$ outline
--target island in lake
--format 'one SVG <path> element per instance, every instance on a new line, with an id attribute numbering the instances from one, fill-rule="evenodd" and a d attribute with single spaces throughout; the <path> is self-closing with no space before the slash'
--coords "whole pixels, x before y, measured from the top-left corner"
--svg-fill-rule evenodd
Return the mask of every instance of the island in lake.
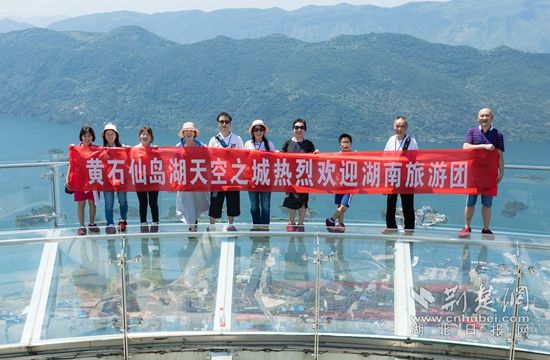
<path id="1" fill-rule="evenodd" d="M 508 201 L 507 203 L 506 201 L 504 208 L 501 212 L 502 215 L 510 218 L 516 216 L 519 211 L 523 211 L 529 207 L 524 203 L 520 201 Z"/>

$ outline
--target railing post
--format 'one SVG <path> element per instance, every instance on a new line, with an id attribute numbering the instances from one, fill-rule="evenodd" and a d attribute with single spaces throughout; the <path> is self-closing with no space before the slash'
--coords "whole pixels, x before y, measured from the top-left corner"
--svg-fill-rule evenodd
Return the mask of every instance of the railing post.
<path id="1" fill-rule="evenodd" d="M 59 186 L 59 182 L 57 178 L 59 176 L 63 176 L 62 172 L 58 174 L 56 171 L 58 167 L 54 164 L 50 164 L 50 168 L 52 176 L 51 182 L 52 186 L 52 206 L 54 210 L 54 228 L 58 228 L 60 224 L 60 217 L 61 215 L 59 191 L 58 190 Z"/>

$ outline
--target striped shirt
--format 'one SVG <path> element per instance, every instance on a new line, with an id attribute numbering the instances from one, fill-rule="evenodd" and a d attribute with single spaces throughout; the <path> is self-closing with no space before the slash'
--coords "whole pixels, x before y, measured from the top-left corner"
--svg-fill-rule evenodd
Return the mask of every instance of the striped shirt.
<path id="1" fill-rule="evenodd" d="M 464 143 L 475 145 L 484 144 L 492 144 L 496 148 L 504 152 L 504 143 L 503 134 L 495 128 L 491 127 L 486 133 L 482 131 L 480 126 L 468 129 L 464 139 Z"/>

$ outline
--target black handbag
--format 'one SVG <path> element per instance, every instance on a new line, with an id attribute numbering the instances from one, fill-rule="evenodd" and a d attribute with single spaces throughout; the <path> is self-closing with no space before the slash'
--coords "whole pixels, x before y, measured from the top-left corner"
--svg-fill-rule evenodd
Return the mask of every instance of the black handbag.
<path id="1" fill-rule="evenodd" d="M 69 194 L 73 194 L 74 192 L 70 190 L 69 186 L 66 184 L 64 189 L 65 193 Z"/>

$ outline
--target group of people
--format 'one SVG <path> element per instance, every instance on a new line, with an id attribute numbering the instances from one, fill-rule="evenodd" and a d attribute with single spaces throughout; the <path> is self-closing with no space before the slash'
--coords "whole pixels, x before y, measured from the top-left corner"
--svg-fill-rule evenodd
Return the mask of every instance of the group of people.
<path id="1" fill-rule="evenodd" d="M 227 222 L 225 231 L 235 231 L 234 218 L 240 216 L 240 191 L 198 192 L 186 192 L 177 192 L 176 201 L 176 214 L 181 221 L 189 226 L 189 231 L 196 232 L 200 215 L 208 211 L 209 219 L 209 230 L 215 229 L 216 220 L 221 218 L 224 202 L 226 202 Z M 175 145 L 179 147 L 196 146 L 203 146 L 273 152 L 278 151 L 274 145 L 266 136 L 269 130 L 268 126 L 261 120 L 254 120 L 248 129 L 250 139 L 245 142 L 231 130 L 232 116 L 226 112 L 221 112 L 216 118 L 219 133 L 211 138 L 207 145 L 199 140 L 200 131 L 193 122 L 185 122 L 179 132 L 180 141 Z M 499 150 L 499 158 L 497 184 L 502 180 L 504 172 L 504 141 L 502 133 L 492 126 L 493 112 L 488 108 L 483 108 L 478 113 L 478 126 L 468 129 L 464 139 L 463 149 L 483 149 L 489 151 Z M 414 194 L 387 194 L 386 227 L 382 233 L 397 233 L 396 210 L 397 200 L 400 196 L 403 210 L 405 234 L 412 234 L 415 228 Z M 77 215 L 80 226 L 77 231 L 78 235 L 84 235 L 88 232 L 99 233 L 99 227 L 95 224 L 96 204 L 100 195 L 95 191 L 86 192 L 74 191 L 74 199 L 77 204 Z M 138 191 L 139 211 L 142 232 L 157 232 L 159 227 L 158 191 Z M 288 209 L 288 223 L 285 229 L 290 232 L 303 232 L 309 197 L 307 193 L 287 193 L 282 205 Z M 268 231 L 270 221 L 271 192 L 249 191 L 251 217 L 254 225 L 251 230 Z M 416 140 L 407 133 L 409 121 L 403 116 L 397 116 L 393 122 L 394 135 L 389 138 L 383 151 L 406 151 L 419 149 Z M 307 124 L 304 119 L 298 118 L 292 122 L 293 135 L 283 145 L 280 151 L 292 153 L 318 153 L 319 151 L 311 140 L 305 138 Z M 333 214 L 324 221 L 329 232 L 345 232 L 344 214 L 352 202 L 352 194 L 335 194 L 334 201 L 336 208 Z M 106 229 L 106 233 L 111 234 L 116 233 L 117 229 L 114 224 L 114 201 L 115 193 L 104 191 Z M 465 211 L 465 224 L 459 233 L 459 237 L 468 237 L 472 231 L 471 224 L 478 195 L 467 195 Z M 107 123 L 101 133 L 104 147 L 122 147 L 116 125 Z M 481 195 L 483 226 L 481 233 L 485 235 L 492 235 L 490 228 L 492 197 Z M 116 192 L 120 208 L 119 231 L 125 231 L 127 224 L 128 205 L 126 192 Z M 154 139 L 153 130 L 145 125 L 138 132 L 139 142 L 138 147 L 151 147 Z M 94 146 L 95 134 L 91 127 L 86 126 L 81 128 L 79 135 L 80 146 Z M 352 136 L 343 132 L 338 139 L 341 153 L 352 151 Z M 86 228 L 84 216 L 86 202 L 89 206 L 89 223 Z M 147 220 L 147 207 L 151 210 L 152 221 L 150 226 Z M 68 183 L 65 187 L 70 191 Z"/>

